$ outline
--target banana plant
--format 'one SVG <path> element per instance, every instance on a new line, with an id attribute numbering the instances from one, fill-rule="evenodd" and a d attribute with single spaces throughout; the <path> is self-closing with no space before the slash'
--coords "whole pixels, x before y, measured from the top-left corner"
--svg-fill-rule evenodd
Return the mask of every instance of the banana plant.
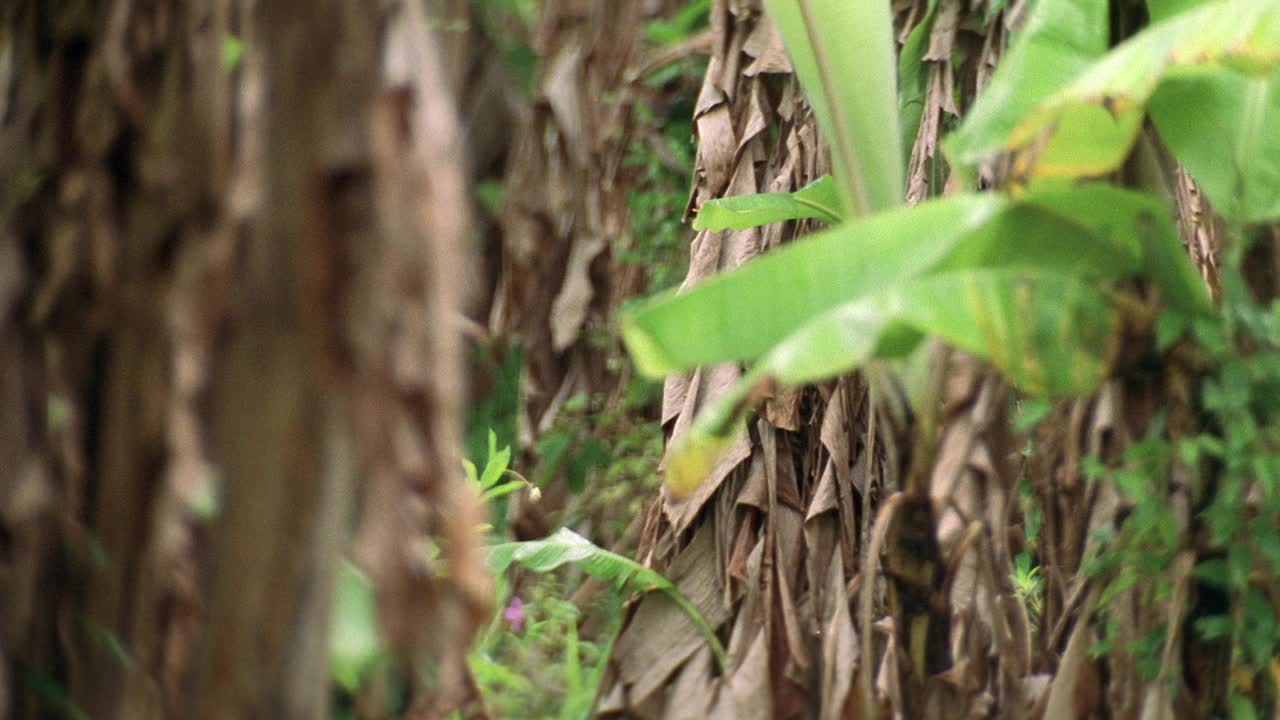
<path id="1" fill-rule="evenodd" d="M 1195 5 L 1154 24 L 1085 66 L 1079 63 L 1088 53 L 1081 41 L 1063 43 L 1063 37 L 1077 37 L 1086 5 L 1101 7 L 1100 20 L 1106 22 L 1105 1 L 1044 0 L 1016 50 L 996 71 L 991 88 L 978 100 L 962 127 L 943 144 L 950 160 L 964 169 L 1003 153 L 1009 155 L 1015 181 L 1030 182 L 1040 178 L 1098 176 L 1113 172 L 1125 159 L 1148 115 L 1170 151 L 1202 186 L 1217 210 L 1229 221 L 1260 222 L 1280 215 L 1280 32 L 1280 5 L 1272 0 L 1223 0 Z M 1038 64 L 1016 51 L 1034 44 L 1046 46 Z M 1054 15 L 1051 25 L 1037 25 L 1036 20 Z M 1072 68 L 1066 78 L 1053 68 Z"/>
<path id="2" fill-rule="evenodd" d="M 1166 200 L 1096 181 L 1122 164 L 1148 115 L 1170 150 L 1229 218 L 1251 222 L 1280 216 L 1280 93 L 1275 89 L 1280 55 L 1280 5 L 1269 0 L 1221 0 L 1153 13 L 1160 21 L 1109 52 L 1106 0 L 1039 0 L 994 77 L 959 129 L 943 145 L 953 170 L 971 179 L 980 163 L 1007 159 L 1008 183 L 997 192 L 961 194 L 895 209 L 903 192 L 903 159 L 898 101 L 888 3 L 809 0 L 766 1 L 824 135 L 832 146 L 834 175 L 793 193 L 722 199 L 705 204 L 694 227 L 713 231 L 800 218 L 819 218 L 831 227 L 677 294 L 664 294 L 620 316 L 621 335 L 640 372 L 654 377 L 726 360 L 754 364 L 737 385 L 704 409 L 689 431 L 674 439 L 667 463 L 667 485 L 678 498 L 696 489 L 755 400 L 780 385 L 795 385 L 836 376 L 876 359 L 905 356 L 931 335 L 988 360 L 1026 394 L 1052 397 L 1089 394 L 1112 372 L 1122 314 L 1137 306 L 1113 281 L 1141 275 L 1159 290 L 1163 303 L 1185 317 L 1214 312 L 1206 290 L 1181 249 Z"/>

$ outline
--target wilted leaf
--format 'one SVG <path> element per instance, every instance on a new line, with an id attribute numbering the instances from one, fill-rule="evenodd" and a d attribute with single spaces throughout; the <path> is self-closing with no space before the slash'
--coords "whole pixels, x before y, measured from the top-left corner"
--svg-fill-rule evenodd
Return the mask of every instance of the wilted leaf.
<path id="1" fill-rule="evenodd" d="M 1086 655 L 1092 632 L 1087 622 L 1077 621 L 1064 651 L 1056 674 L 1050 687 L 1046 710 L 1044 716 L 1045 720 L 1065 720 L 1090 716 L 1096 707 L 1099 693 L 1096 672 Z"/>

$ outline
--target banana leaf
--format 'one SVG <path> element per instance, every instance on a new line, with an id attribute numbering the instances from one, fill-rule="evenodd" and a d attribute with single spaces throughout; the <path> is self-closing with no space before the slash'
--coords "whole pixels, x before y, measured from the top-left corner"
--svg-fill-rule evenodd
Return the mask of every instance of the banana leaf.
<path id="1" fill-rule="evenodd" d="M 1093 391 L 1108 374 L 1118 345 L 1117 314 L 1104 288 L 1081 278 L 1048 270 L 1002 267 L 948 271 L 916 278 L 902 285 L 852 302 L 817 316 L 775 347 L 739 383 L 703 411 L 688 432 L 675 438 L 667 462 L 666 482 L 674 496 L 685 497 L 700 484 L 748 411 L 756 388 L 801 384 L 846 373 L 876 358 L 901 357 L 912 351 L 925 335 L 937 336 L 958 347 L 988 360 L 1027 394 L 1050 396 L 1080 395 Z"/>
<path id="2" fill-rule="evenodd" d="M 835 180 L 842 202 L 840 216 L 860 216 L 900 205 L 904 184 L 904 177 L 896 88 L 896 61 L 890 3 L 840 0 L 765 0 L 765 8 L 777 25 L 797 75 L 831 149 Z"/>
<path id="3" fill-rule="evenodd" d="M 1185 257 L 1177 256 L 1178 240 L 1165 208 L 1147 196 L 1101 184 L 1031 194 L 1015 200 L 993 193 L 930 200 L 912 208 L 902 208 L 817 233 L 757 259 L 731 273 L 714 277 L 680 294 L 666 293 L 621 316 L 622 336 L 640 372 L 655 377 L 712 363 L 756 360 L 814 317 L 860 298 L 873 295 L 930 272 L 980 267 L 1043 268 L 1094 280 L 1114 279 L 1148 269 L 1171 304 L 1191 314 L 1207 309 L 1208 298 Z"/>
<path id="4" fill-rule="evenodd" d="M 1205 0 L 1147 0 L 1148 15 L 1150 23 L 1157 23 L 1182 12 L 1203 5 Z"/>
<path id="5" fill-rule="evenodd" d="M 961 127 L 944 141 L 944 150 L 952 164 L 974 165 L 1004 149 L 1006 141 L 1037 105 L 1065 87 L 1107 51 L 1109 35 L 1108 0 L 1040 0 L 1033 8 L 1023 28 L 998 66 L 989 84 L 966 115 Z"/>
<path id="6" fill-rule="evenodd" d="M 793 193 L 768 193 L 734 196 L 707 201 L 699 210 L 693 224 L 694 230 L 709 230 L 715 232 L 727 229 L 740 230 L 772 223 L 805 218 L 816 219 L 833 224 L 841 220 L 841 201 L 833 179 L 830 175 L 825 175 Z"/>
<path id="7" fill-rule="evenodd" d="M 943 145 L 954 163 L 974 165 L 1005 151 L 1012 154 L 1011 171 L 1014 181 L 1051 177 L 1098 176 L 1115 170 L 1128 154 L 1149 108 L 1158 131 L 1177 159 L 1189 168 L 1219 210 L 1232 221 L 1255 222 L 1277 217 L 1280 178 L 1280 115 L 1275 66 L 1280 62 L 1280 4 L 1270 0 L 1222 0 L 1177 12 L 1136 35 L 1081 71 L 1077 60 L 1063 65 L 1061 57 L 1045 55 L 1032 62 L 1003 61 L 1002 68 L 1034 78 L 1078 75 L 1064 87 L 1045 96 L 1051 80 L 1025 81 L 1022 86 L 995 82 L 976 105 L 967 123 Z M 1054 21 L 1055 32 L 1078 34 L 1078 26 L 1063 14 Z M 1035 15 L 1068 8 L 1068 0 L 1043 0 Z"/>
<path id="8" fill-rule="evenodd" d="M 1196 73 L 1172 77 L 1161 84 L 1149 101 L 1149 113 L 1160 136 L 1178 160 L 1201 186 L 1216 210 L 1226 218 L 1248 223 L 1258 223 L 1280 218 L 1280 66 L 1267 77 L 1254 77 L 1234 72 Z"/>

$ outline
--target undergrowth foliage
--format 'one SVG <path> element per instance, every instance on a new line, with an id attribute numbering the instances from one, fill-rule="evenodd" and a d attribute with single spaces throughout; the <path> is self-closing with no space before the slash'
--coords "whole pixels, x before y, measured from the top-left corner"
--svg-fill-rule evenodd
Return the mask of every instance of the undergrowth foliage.
<path id="1" fill-rule="evenodd" d="M 527 586 L 524 598 L 505 607 L 520 609 L 497 616 L 478 641 L 469 662 L 487 709 L 493 717 L 543 717 L 586 718 L 594 701 L 599 674 L 602 670 L 621 616 L 620 598 L 617 594 L 605 594 L 584 611 L 563 596 L 571 584 L 556 574 L 546 574 Z M 578 629 L 585 615 L 598 621 L 600 641 L 581 637 Z"/>
<path id="2" fill-rule="evenodd" d="M 1202 368 L 1195 424 L 1183 432 L 1172 431 L 1161 417 L 1145 437 L 1127 447 L 1118 466 L 1106 467 L 1094 457 L 1086 463 L 1086 473 L 1111 481 L 1132 508 L 1115 529 L 1104 529 L 1102 549 L 1089 561 L 1088 573 L 1102 581 L 1099 610 L 1120 593 L 1140 587 L 1146 603 L 1156 603 L 1174 593 L 1180 556 L 1196 560 L 1189 576 L 1195 585 L 1195 607 L 1186 617 L 1206 652 L 1229 665 L 1229 703 L 1234 717 L 1257 717 L 1276 709 L 1276 661 L 1280 632 L 1277 616 L 1280 569 L 1280 374 L 1280 300 L 1258 301 L 1237 268 L 1254 233 L 1237 234 L 1221 281 L 1224 292 L 1221 315 L 1191 324 L 1171 313 L 1161 318 L 1165 344 L 1191 356 Z M 1091 651 L 1098 656 L 1117 651 L 1133 652 L 1150 680 L 1160 675 L 1170 625 L 1164 622 L 1119 648 L 1116 639 L 1121 633 L 1113 620 L 1103 618 L 1104 638 Z"/>
<path id="3" fill-rule="evenodd" d="M 603 549 L 566 527 L 546 539 L 520 542 L 492 542 L 486 547 L 491 569 L 499 579 L 494 604 L 499 609 L 467 658 L 486 709 L 496 717 L 533 717 L 529 708 L 544 708 L 536 716 L 576 720 L 589 717 L 614 639 L 621 625 L 621 604 L 630 592 L 663 592 L 688 616 L 722 665 L 726 662 L 723 648 L 707 623 L 669 580 L 650 568 Z M 330 671 L 338 687 L 352 695 L 381 670 L 384 683 L 397 680 L 386 675 L 388 653 L 379 637 L 372 588 L 367 578 L 349 562 L 341 564 L 337 581 L 330 649 Z M 538 489 L 510 468 L 511 447 L 497 448 L 495 433 L 489 432 L 489 453 L 482 468 L 469 460 L 462 461 L 470 486 L 486 504 L 525 487 L 537 498 Z M 555 571 L 567 566 L 606 583 L 607 590 L 585 609 L 563 597 L 563 588 L 580 584 L 581 575 L 570 575 L 568 581 Z M 513 564 L 538 574 L 534 581 L 521 584 L 521 596 L 506 579 Z M 589 616 L 595 620 L 595 641 L 580 637 L 578 627 Z M 429 554 L 438 554 L 433 538 L 424 541 Z M 487 525 L 476 529 L 493 537 L 493 526 Z"/>

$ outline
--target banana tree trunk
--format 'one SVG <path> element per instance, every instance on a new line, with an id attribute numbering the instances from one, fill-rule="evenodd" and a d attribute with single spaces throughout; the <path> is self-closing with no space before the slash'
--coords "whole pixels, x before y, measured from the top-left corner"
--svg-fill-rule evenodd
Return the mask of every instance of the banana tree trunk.
<path id="1" fill-rule="evenodd" d="M 934 348 L 929 393 L 914 411 L 895 382 L 876 368 L 832 383 L 773 395 L 689 500 L 658 496 L 647 515 L 638 559 L 665 571 L 727 642 L 729 665 L 718 668 L 686 618 L 665 598 L 645 595 L 634 607 L 614 650 L 602 711 L 644 717 L 1085 717 L 1110 705 L 1131 716 L 1164 708 L 1137 675 L 1131 654 L 1117 653 L 1109 663 L 1110 682 L 1086 653 L 1096 636 L 1086 611 L 1093 600 L 1080 566 L 1092 529 L 1114 521 L 1122 509 L 1107 483 L 1084 481 L 1079 461 L 1089 453 L 1110 461 L 1149 425 L 1165 385 L 1137 382 L 1123 374 L 1095 397 L 1059 405 L 1037 429 L 1033 458 L 1020 453 L 1029 439 L 1012 428 L 1010 390 L 988 367 L 964 355 Z M 694 115 L 700 146 L 690 209 L 715 197 L 795 189 L 827 171 L 826 156 L 775 30 L 757 3 L 722 0 L 712 4 L 713 53 Z M 918 89 L 903 111 L 920 117 L 907 168 L 906 201 L 968 188 L 953 188 L 937 146 L 948 117 L 958 117 L 985 85 L 1025 7 L 1015 1 L 994 14 L 945 1 L 895 3 L 900 42 L 922 24 L 926 44 Z M 807 231 L 805 223 L 699 235 L 692 240 L 686 286 L 735 266 Z M 698 409 L 740 377 L 737 365 L 709 367 L 666 381 L 662 421 L 669 438 L 684 431 Z M 1211 286 L 1217 284 L 1213 228 L 1192 186 L 1178 186 L 1184 238 Z M 1044 602 L 1012 586 L 1014 556 L 1032 549 L 1044 567 Z M 1024 511 L 1039 507 L 1044 526 L 1033 548 L 1026 548 Z M 1116 619 L 1131 623 L 1133 636 L 1164 617 L 1158 610 L 1135 619 L 1132 605 Z M 981 172 L 982 188 L 998 184 L 998 166 Z"/>

